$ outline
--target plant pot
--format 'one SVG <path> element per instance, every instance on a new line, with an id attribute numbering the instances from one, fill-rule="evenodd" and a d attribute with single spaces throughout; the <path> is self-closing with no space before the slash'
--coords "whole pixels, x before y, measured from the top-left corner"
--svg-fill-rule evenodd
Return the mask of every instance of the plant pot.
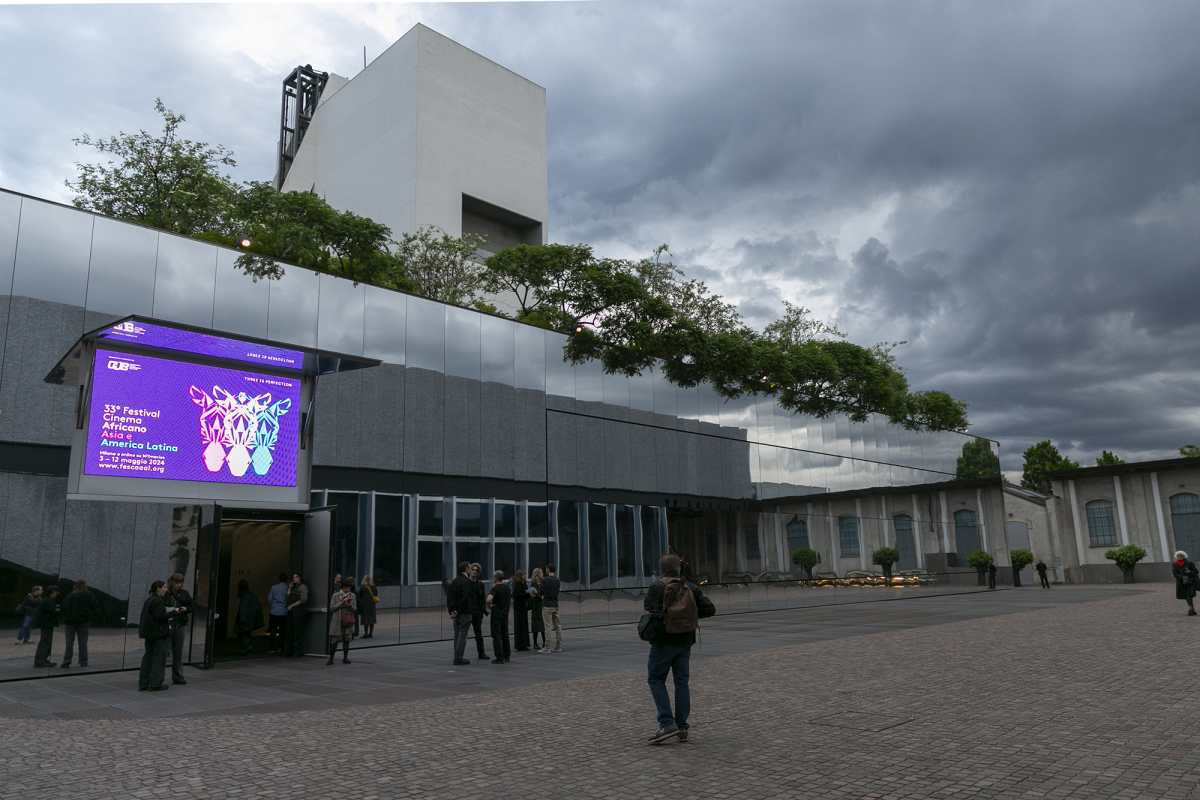
<path id="1" fill-rule="evenodd" d="M 1013 583 L 1014 587 L 1021 587 L 1020 570 L 1014 569 L 1013 572 Z"/>
<path id="2" fill-rule="evenodd" d="M 890 584 L 892 579 L 892 565 L 887 565 L 882 567 L 883 575 L 886 581 Z"/>
<path id="3" fill-rule="evenodd" d="M 986 570 L 982 568 L 977 568 L 977 586 L 984 586 L 986 583 Z"/>
<path id="4" fill-rule="evenodd" d="M 1135 583 L 1134 574 L 1134 568 L 1122 568 L 1123 579 L 1123 583 Z"/>

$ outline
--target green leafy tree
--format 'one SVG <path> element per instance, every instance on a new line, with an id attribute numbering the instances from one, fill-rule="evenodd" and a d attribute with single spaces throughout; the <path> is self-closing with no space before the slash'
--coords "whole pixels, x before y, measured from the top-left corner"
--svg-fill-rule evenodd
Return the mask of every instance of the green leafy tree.
<path id="1" fill-rule="evenodd" d="M 864 347 L 847 342 L 837 330 L 812 319 L 806 308 L 788 306 L 783 317 L 759 333 L 745 324 L 734 306 L 708 290 L 703 282 L 687 279 L 672 262 L 664 245 L 642 261 L 598 259 L 581 250 L 553 250 L 548 246 L 525 246 L 511 257 L 489 259 L 489 269 L 503 271 L 503 283 L 515 294 L 527 317 L 536 315 L 550 327 L 570 335 L 565 355 L 572 361 L 599 360 L 607 372 L 634 375 L 656 366 L 675 384 L 688 387 L 709 381 L 724 398 L 761 394 L 773 395 L 785 410 L 822 417 L 843 413 L 860 422 L 875 412 L 909 428 L 962 430 L 966 424 L 965 405 L 942 392 L 911 392 L 893 357 L 894 344 Z M 560 282 L 550 286 L 544 278 L 560 267 L 566 272 Z M 555 251 L 566 255 L 555 267 Z M 536 306 L 528 299 L 535 296 L 544 299 Z"/>
<path id="2" fill-rule="evenodd" d="M 457 305 L 469 305 L 475 302 L 483 288 L 484 265 L 474 256 L 485 240 L 481 237 L 473 234 L 456 237 L 447 234 L 434 226 L 422 226 L 417 231 L 403 234 L 395 244 L 395 255 L 402 267 L 403 273 L 415 292 L 431 299 Z"/>
<path id="3" fill-rule="evenodd" d="M 1187 458 L 1200 458 L 1200 445 L 1192 444 L 1182 446 L 1179 450 L 1181 456 Z"/>
<path id="4" fill-rule="evenodd" d="M 892 569 L 894 564 L 899 561 L 899 552 L 894 548 L 884 546 L 873 551 L 872 558 L 872 563 L 880 566 L 885 578 L 890 582 L 892 575 Z"/>
<path id="5" fill-rule="evenodd" d="M 221 230 L 236 193 L 236 186 L 222 169 L 237 166 L 233 155 L 226 147 L 188 140 L 179 134 L 186 117 L 167 108 L 161 99 L 155 99 L 155 110 L 162 119 L 162 131 L 156 134 L 143 130 L 100 138 L 85 134 L 73 140 L 77 146 L 89 148 L 103 158 L 99 163 L 76 162 L 76 179 L 65 184 L 76 193 L 72 203 L 78 208 L 185 235 Z"/>
<path id="6" fill-rule="evenodd" d="M 512 294 L 518 308 L 518 319 L 569 332 L 574 328 L 575 314 L 571 309 L 572 299 L 579 294 L 582 272 L 594 260 L 591 248 L 585 245 L 532 245 L 522 244 L 504 250 L 489 257 L 485 263 L 487 269 L 483 277 L 483 289 L 494 294 Z"/>
<path id="7" fill-rule="evenodd" d="M 964 443 L 956 466 L 956 477 L 960 479 L 971 479 L 996 477 L 1000 475 L 1000 466 L 999 459 L 993 450 L 989 441 L 981 438 L 976 438 Z"/>
<path id="8" fill-rule="evenodd" d="M 1096 460 L 1096 465 L 1101 466 L 1122 464 L 1126 462 L 1114 453 L 1110 451 L 1104 450 L 1101 455 Z"/>
<path id="9" fill-rule="evenodd" d="M 1019 548 L 1010 551 L 1009 557 L 1013 572 L 1014 586 L 1021 587 L 1020 577 L 1020 573 L 1023 568 L 1033 563 L 1034 559 L 1032 552 L 1026 549 Z"/>
<path id="10" fill-rule="evenodd" d="M 1105 558 L 1113 560 L 1122 572 L 1125 583 L 1134 583 L 1134 571 L 1137 563 L 1146 557 L 1146 551 L 1142 548 L 1132 544 L 1110 549 L 1105 552 Z"/>
<path id="11" fill-rule="evenodd" d="M 1029 447 L 1024 453 L 1024 464 L 1021 485 L 1025 488 L 1045 494 L 1051 493 L 1050 474 L 1054 472 L 1080 468 L 1078 463 L 1062 455 L 1050 440 L 1043 440 Z"/>
<path id="12" fill-rule="evenodd" d="M 792 563 L 802 568 L 805 572 L 807 578 L 811 580 L 813 577 L 813 569 L 818 562 L 819 555 L 814 549 L 803 547 L 792 549 L 791 553 Z"/>

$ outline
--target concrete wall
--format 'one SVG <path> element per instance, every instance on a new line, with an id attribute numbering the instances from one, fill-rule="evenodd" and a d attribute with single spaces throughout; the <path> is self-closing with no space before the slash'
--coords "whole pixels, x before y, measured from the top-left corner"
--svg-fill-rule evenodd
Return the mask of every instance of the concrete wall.
<path id="1" fill-rule="evenodd" d="M 1058 539 L 1071 579 L 1079 582 L 1120 580 L 1120 572 L 1103 554 L 1111 545 L 1092 546 L 1087 524 L 1086 504 L 1095 500 L 1106 500 L 1112 503 L 1117 536 L 1116 546 L 1128 543 L 1142 547 L 1148 554 L 1138 569 L 1154 579 L 1170 577 L 1166 567 L 1173 553 L 1182 543 L 1177 540 L 1170 504 L 1171 496 L 1183 493 L 1200 494 L 1200 463 L 1193 467 L 1186 465 L 1155 471 L 1125 470 L 1112 474 L 1085 475 L 1053 481 L 1057 522 L 1060 532 Z M 1189 553 L 1194 558 L 1200 553 Z"/>
<path id="2" fill-rule="evenodd" d="M 454 236 L 462 233 L 462 196 L 466 194 L 542 223 L 543 237 L 548 217 L 546 94 L 543 88 L 422 25 L 418 24 L 345 84 L 327 89 L 282 188 L 288 191 L 314 189 L 333 206 L 359 213 L 390 226 L 395 235 L 431 224 Z"/>

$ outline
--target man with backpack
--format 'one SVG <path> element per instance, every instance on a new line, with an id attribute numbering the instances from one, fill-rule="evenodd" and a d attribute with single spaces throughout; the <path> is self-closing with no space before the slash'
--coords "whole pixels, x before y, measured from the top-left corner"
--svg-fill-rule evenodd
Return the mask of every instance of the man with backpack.
<path id="1" fill-rule="evenodd" d="M 688 719 L 690 711 L 689 668 L 691 649 L 695 642 L 699 619 L 713 616 L 716 612 L 714 605 L 694 583 L 684 581 L 680 573 L 681 564 L 678 555 L 668 554 L 660 559 L 660 580 L 649 587 L 644 602 L 646 612 L 645 625 L 639 624 L 639 633 L 651 643 L 648 661 L 648 683 L 656 708 L 658 729 L 650 739 L 650 744 L 660 744 L 674 738 L 682 742 L 688 742 Z M 673 713 L 666 683 L 667 674 L 672 673 L 675 690 L 675 708 Z"/>

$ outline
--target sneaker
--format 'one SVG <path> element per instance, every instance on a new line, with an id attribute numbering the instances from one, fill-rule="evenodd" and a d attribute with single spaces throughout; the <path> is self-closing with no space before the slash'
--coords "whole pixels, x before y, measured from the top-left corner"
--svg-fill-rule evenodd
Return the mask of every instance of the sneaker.
<path id="1" fill-rule="evenodd" d="M 684 743 L 688 743 L 688 729 L 682 728 L 678 730 L 677 738 L 679 742 Z"/>
<path id="2" fill-rule="evenodd" d="M 464 660 L 455 660 L 451 663 L 456 666 L 469 665 L 471 662 L 468 660 L 462 659 Z"/>
<path id="3" fill-rule="evenodd" d="M 491 663 L 496 664 L 503 664 L 504 660 L 500 658 L 495 658 L 491 660 Z"/>
<path id="4" fill-rule="evenodd" d="M 657 745 L 677 737 L 680 731 L 674 724 L 669 727 L 660 727 L 653 736 L 650 736 L 649 743 Z"/>
<path id="5" fill-rule="evenodd" d="M 67 669 L 71 667 L 71 663 L 62 663 L 60 668 Z"/>
<path id="6" fill-rule="evenodd" d="M 1192 616 L 1197 615 L 1197 611 L 1193 608 L 1194 609 L 1189 609 L 1188 614 L 1190 616 Z"/>
<path id="7" fill-rule="evenodd" d="M 550 653 L 555 654 L 561 653 L 563 652 L 563 648 L 559 647 L 553 649 L 549 651 Z"/>

